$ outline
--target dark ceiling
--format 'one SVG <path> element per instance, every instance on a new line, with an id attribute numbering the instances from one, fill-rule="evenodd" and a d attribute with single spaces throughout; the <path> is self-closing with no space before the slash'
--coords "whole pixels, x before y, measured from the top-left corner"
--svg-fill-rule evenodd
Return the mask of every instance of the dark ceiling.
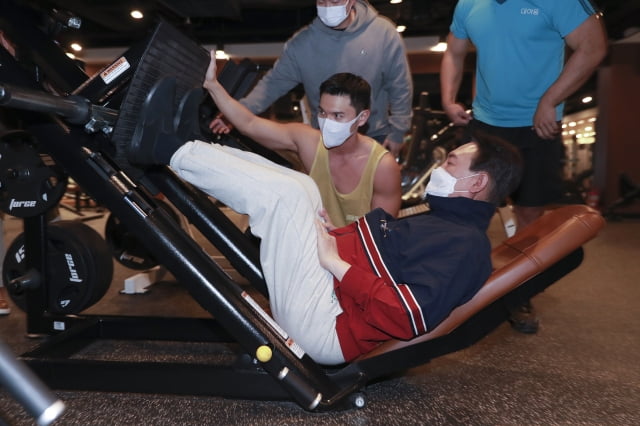
<path id="1" fill-rule="evenodd" d="M 312 20 L 316 14 L 314 0 L 23 0 L 29 4 L 44 11 L 55 9 L 61 12 L 69 12 L 82 18 L 82 27 L 78 30 L 64 30 L 57 36 L 63 45 L 73 40 L 80 40 L 86 48 L 115 47 L 125 47 L 142 38 L 148 29 L 153 26 L 157 17 L 161 17 L 170 22 L 202 44 L 279 42 L 287 39 L 298 29 Z M 370 0 L 371 4 L 382 14 L 397 22 L 408 25 L 404 37 L 435 35 L 446 35 L 456 0 L 405 0 L 400 4 L 390 4 L 389 0 Z M 610 38 L 619 39 L 629 27 L 640 25 L 640 0 L 596 0 L 595 3 L 605 12 L 605 20 Z M 131 19 L 128 13 L 134 5 L 145 11 L 145 18 L 139 22 Z"/>
<path id="2" fill-rule="evenodd" d="M 36 10 L 39 17 L 46 16 L 43 23 L 66 50 L 72 41 L 79 41 L 86 49 L 109 48 L 125 48 L 144 38 L 156 24 L 158 17 L 166 20 L 203 45 L 276 42 L 284 42 L 296 31 L 316 17 L 315 0 L 0 0 L 0 4 L 16 2 Z M 400 4 L 390 4 L 390 0 L 368 0 L 379 12 L 396 22 L 408 26 L 403 37 L 442 36 L 447 35 L 456 0 L 405 0 Z M 608 35 L 612 41 L 627 37 L 634 28 L 640 27 L 640 0 L 595 0 L 595 4 L 603 11 Z M 565 103 L 567 113 L 585 108 L 580 100 L 583 95 L 595 95 L 596 80 L 595 75 Z M 434 94 L 439 93 L 438 75 L 418 74 L 413 76 L 415 93 L 428 92 Z M 82 19 L 82 26 L 78 29 L 64 28 L 51 19 L 53 9 L 58 16 L 72 14 Z M 139 21 L 134 20 L 128 15 L 134 5 L 145 12 L 145 18 Z M 471 98 L 471 84 L 465 92 L 469 103 Z M 432 96 L 436 100 L 432 106 L 438 108 L 438 96 Z M 0 23 L 3 16 L 0 9 Z"/>

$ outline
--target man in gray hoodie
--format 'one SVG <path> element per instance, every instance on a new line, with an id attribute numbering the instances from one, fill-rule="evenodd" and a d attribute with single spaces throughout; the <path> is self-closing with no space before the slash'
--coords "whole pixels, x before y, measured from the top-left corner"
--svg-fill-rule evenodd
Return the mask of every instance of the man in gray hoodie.
<path id="1" fill-rule="evenodd" d="M 371 113 L 366 134 L 380 142 L 397 157 L 404 136 L 410 128 L 412 111 L 412 81 L 404 44 L 393 23 L 379 14 L 366 0 L 317 0 L 318 17 L 291 37 L 285 44 L 282 54 L 273 67 L 241 102 L 255 114 L 261 113 L 279 98 L 299 84 L 303 84 L 311 110 L 311 125 L 318 129 L 317 114 L 319 99 L 318 86 L 331 75 L 341 72 L 348 72 L 360 76 L 370 84 L 372 91 Z M 209 125 L 215 133 L 224 133 L 229 129 L 217 118 Z"/>

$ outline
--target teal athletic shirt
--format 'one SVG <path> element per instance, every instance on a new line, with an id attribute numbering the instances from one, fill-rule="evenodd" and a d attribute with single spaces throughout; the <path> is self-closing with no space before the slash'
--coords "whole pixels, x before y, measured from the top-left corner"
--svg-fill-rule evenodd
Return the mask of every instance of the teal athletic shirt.
<path id="1" fill-rule="evenodd" d="M 565 36 L 569 34 L 596 11 L 584 0 L 506 0 L 501 4 L 496 0 L 460 0 L 457 4 L 450 29 L 454 36 L 460 39 L 469 39 L 477 48 L 476 95 L 473 104 L 473 114 L 476 119 L 495 126 L 506 127 L 531 126 L 539 99 L 558 77 L 564 64 Z M 558 121 L 562 118 L 563 103 L 556 108 Z"/>

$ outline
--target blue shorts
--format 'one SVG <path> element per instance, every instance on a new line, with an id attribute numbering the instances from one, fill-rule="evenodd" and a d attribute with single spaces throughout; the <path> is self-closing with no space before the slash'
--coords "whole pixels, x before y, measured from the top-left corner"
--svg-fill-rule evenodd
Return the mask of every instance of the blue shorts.
<path id="1" fill-rule="evenodd" d="M 524 168 L 522 180 L 515 192 L 510 196 L 514 205 L 526 207 L 536 207 L 543 206 L 559 201 L 563 194 L 563 168 L 565 157 L 565 149 L 560 135 L 552 140 L 540 138 L 530 126 L 524 127 L 501 127 L 493 126 L 477 120 L 472 120 L 469 125 L 471 131 L 480 130 L 499 137 L 514 145 L 519 149 L 524 161 Z"/>

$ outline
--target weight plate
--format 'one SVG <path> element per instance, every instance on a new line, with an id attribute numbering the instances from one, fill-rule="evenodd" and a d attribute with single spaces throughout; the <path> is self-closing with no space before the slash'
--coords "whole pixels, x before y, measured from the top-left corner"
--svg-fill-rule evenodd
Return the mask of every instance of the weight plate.
<path id="1" fill-rule="evenodd" d="M 114 215 L 110 214 L 107 219 L 105 226 L 105 239 L 111 250 L 111 254 L 115 260 L 126 267 L 136 270 L 147 270 L 157 265 L 158 263 L 140 241 L 130 233 L 125 225 Z"/>
<path id="2" fill-rule="evenodd" d="M 58 221 L 47 226 L 46 264 L 47 269 L 42 285 L 46 285 L 47 303 L 46 311 L 63 314 L 76 314 L 96 303 L 105 295 L 113 277 L 113 264 L 108 246 L 99 234 L 85 223 L 74 221 Z M 10 296 L 19 308 L 26 311 L 26 290 L 16 289 L 9 284 L 11 280 L 23 275 L 27 272 L 25 252 L 25 238 L 23 233 L 17 236 L 7 249 L 3 265 L 3 279 Z"/>
<path id="3" fill-rule="evenodd" d="M 58 221 L 53 224 L 66 232 L 77 237 L 78 251 L 84 253 L 83 260 L 87 262 L 87 267 L 96 272 L 88 274 L 91 284 L 91 288 L 88 292 L 90 296 L 87 304 L 83 309 L 87 308 L 98 302 L 106 293 L 110 286 L 113 279 L 114 266 L 109 247 L 106 242 L 98 232 L 91 227 L 82 222 L 76 221 Z"/>
<path id="4" fill-rule="evenodd" d="M 68 178 L 60 166 L 56 164 L 49 155 L 38 152 L 35 141 L 29 133 L 22 131 L 13 131 L 3 134 L 0 138 L 0 210 L 10 215 L 21 218 L 32 217 L 42 214 L 56 206 L 64 194 L 67 184 Z"/>
<path id="5" fill-rule="evenodd" d="M 158 265 L 157 261 L 153 256 L 135 236 L 130 233 L 125 224 L 120 221 L 115 215 L 110 214 L 105 225 L 105 239 L 108 245 L 111 249 L 112 256 L 121 264 L 131 269 L 138 270 L 146 270 L 154 267 Z M 159 207 L 166 211 L 175 222 L 180 224 L 180 219 L 175 210 L 166 202 L 159 199 L 155 199 Z"/>

